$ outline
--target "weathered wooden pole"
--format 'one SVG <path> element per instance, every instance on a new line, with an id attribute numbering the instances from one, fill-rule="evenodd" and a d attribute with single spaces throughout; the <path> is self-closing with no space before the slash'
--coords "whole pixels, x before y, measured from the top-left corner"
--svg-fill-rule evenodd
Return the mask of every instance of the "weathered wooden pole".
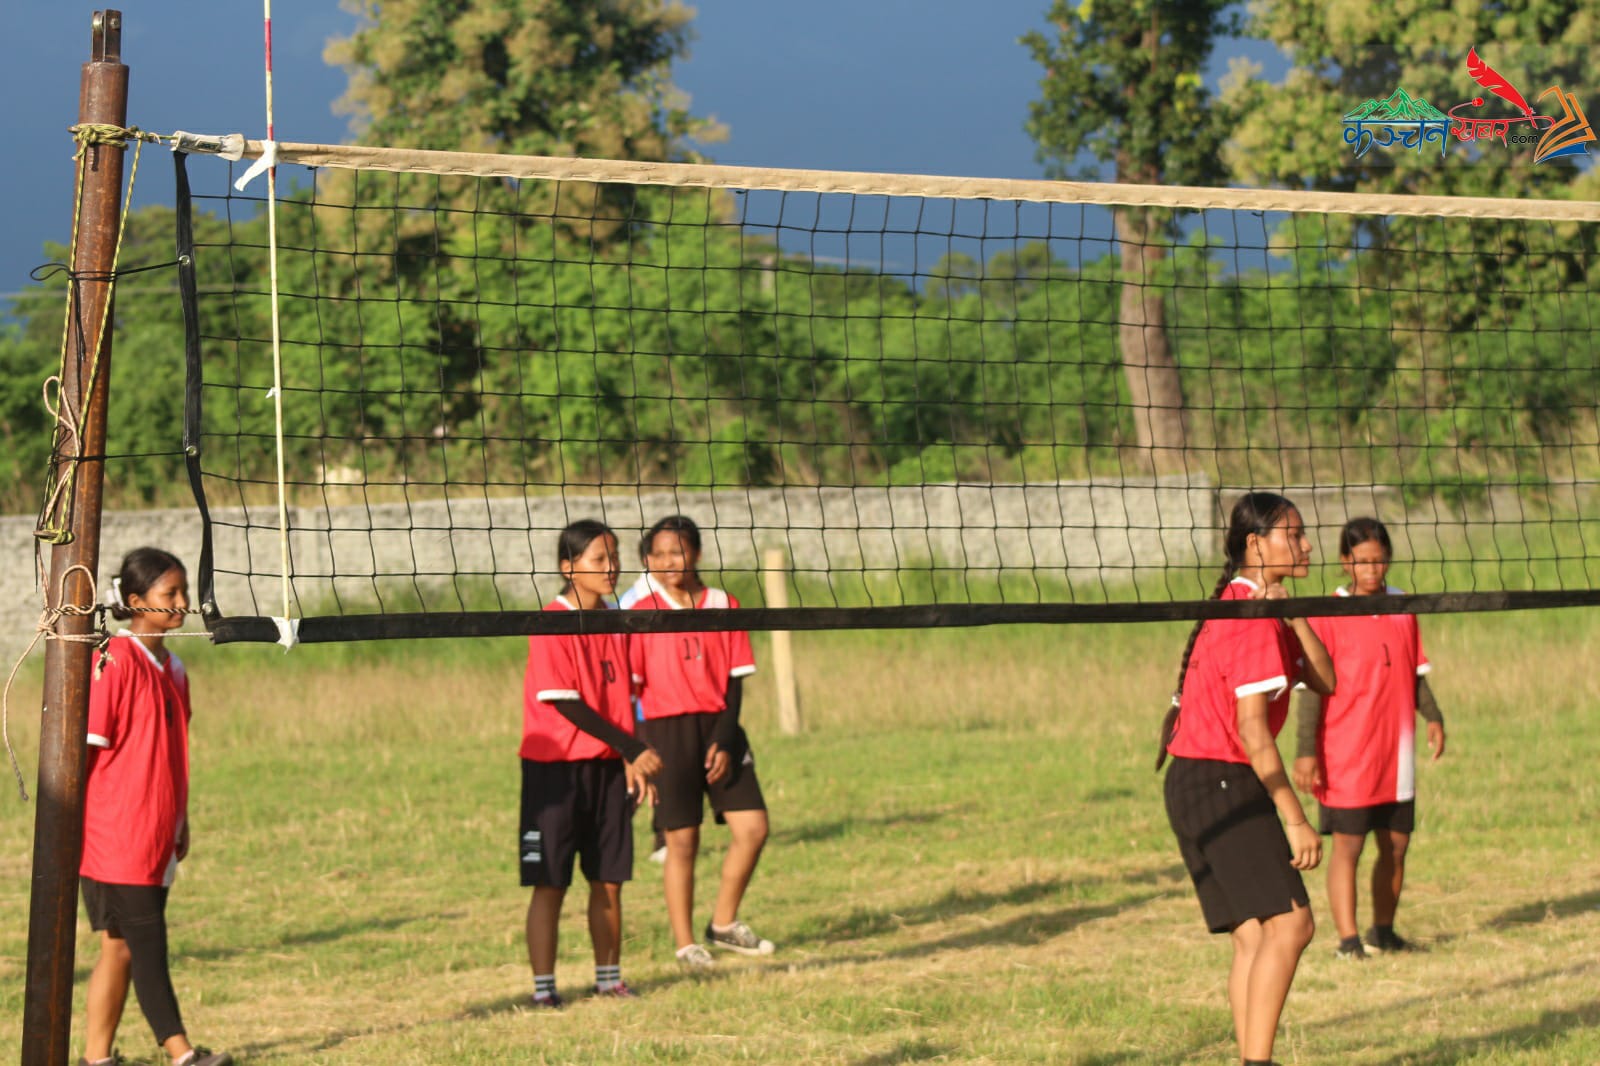
<path id="1" fill-rule="evenodd" d="M 92 659 L 92 645 L 80 639 L 51 639 L 46 644 L 22 1050 L 22 1066 L 66 1066 L 70 1056 L 78 871 L 82 844 L 87 711 Z M 59 398 L 60 418 L 75 426 L 75 444 L 58 452 L 55 480 L 69 485 L 68 534 L 52 548 L 46 600 L 54 608 L 92 605 L 98 563 L 107 400 L 111 353 L 111 280 L 119 228 L 125 149 L 120 143 L 87 146 L 74 193 L 77 241 L 70 283 L 76 290 L 67 332 L 67 352 Z M 82 66 L 78 124 L 126 127 L 128 70 L 120 61 L 121 11 L 103 10 L 93 15 L 91 60 Z M 92 614 L 60 614 L 56 633 L 67 638 L 88 636 L 93 628 Z"/>
<path id="2" fill-rule="evenodd" d="M 778 707 L 778 719 L 781 732 L 788 735 L 798 735 L 802 730 L 802 724 L 791 639 L 791 634 L 786 631 L 772 631 L 771 636 L 772 660 Z M 782 609 L 788 606 L 788 559 L 783 549 L 770 549 L 764 552 L 763 563 L 765 582 L 766 604 L 769 608 Z"/>

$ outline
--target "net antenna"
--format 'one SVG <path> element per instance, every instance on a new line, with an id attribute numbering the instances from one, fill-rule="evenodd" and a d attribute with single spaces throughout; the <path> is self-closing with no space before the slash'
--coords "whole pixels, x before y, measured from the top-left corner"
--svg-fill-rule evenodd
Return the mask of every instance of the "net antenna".
<path id="1" fill-rule="evenodd" d="M 180 212 L 200 222 L 190 344 L 201 474 L 194 480 L 216 565 L 200 575 L 201 600 L 216 640 L 279 640 L 292 610 L 306 641 L 619 629 L 783 629 L 1150 620 L 1357 610 L 1337 596 L 1336 534 L 1347 518 L 1373 514 L 1389 524 L 1407 591 L 1361 613 L 1488 610 L 1600 602 L 1594 528 L 1584 520 L 1600 471 L 1591 275 L 1600 211 L 1596 203 L 992 180 L 472 154 L 273 142 L 248 142 L 245 155 L 296 169 L 293 187 L 256 200 L 230 189 L 216 161 L 196 160 L 211 185 L 182 196 Z M 707 533 L 702 570 L 752 606 L 729 612 L 550 615 L 537 609 L 559 592 L 554 539 L 575 518 L 602 518 L 629 544 L 659 516 L 690 514 Z M 1318 544 L 1321 568 L 1285 602 L 1211 602 L 1225 511 L 1250 488 L 1281 491 L 1297 503 Z M 1159 288 L 1183 385 L 1184 450 L 1177 474 L 1139 445 L 1115 297 L 1126 284 Z M 1162 211 L 1163 272 L 1139 279 L 1121 275 L 1113 208 Z M 761 607 L 761 553 L 778 548 L 791 560 L 794 607 Z M 270 387 L 258 369 L 271 347 Z"/>

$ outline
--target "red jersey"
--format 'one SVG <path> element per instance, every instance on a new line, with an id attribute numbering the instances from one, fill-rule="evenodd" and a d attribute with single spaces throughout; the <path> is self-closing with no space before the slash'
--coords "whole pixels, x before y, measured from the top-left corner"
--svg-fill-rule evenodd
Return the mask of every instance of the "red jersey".
<path id="1" fill-rule="evenodd" d="M 1417 678 L 1431 670 L 1421 644 L 1416 616 L 1390 614 L 1313 618 L 1309 622 L 1332 656 L 1338 678 L 1337 693 L 1322 698 L 1323 713 L 1317 741 L 1325 782 L 1315 793 L 1319 803 L 1336 808 L 1358 808 L 1411 800 L 1415 794 L 1414 758 Z M 1349 595 L 1342 587 L 1336 594 Z"/>
<path id="2" fill-rule="evenodd" d="M 146 886 L 169 885 L 176 871 L 176 837 L 186 816 L 189 780 L 188 727 L 192 711 L 186 670 L 177 656 L 169 654 L 164 665 L 142 642 L 125 633 L 112 639 L 103 657 L 98 651 L 93 659 L 100 672 L 90 686 L 87 737 L 92 753 L 86 784 L 81 874 L 103 883 Z"/>
<path id="3" fill-rule="evenodd" d="M 641 691 L 642 717 L 652 719 L 698 713 L 718 713 L 725 709 L 729 680 L 754 674 L 756 667 L 748 634 L 740 630 L 702 633 L 657 633 L 634 635 L 630 647 L 632 671 Z M 629 610 L 678 610 L 683 609 L 652 580 L 649 593 L 634 602 Z M 739 607 L 738 600 L 720 589 L 706 588 L 692 609 Z"/>
<path id="4" fill-rule="evenodd" d="M 1303 663 L 1303 650 L 1292 629 L 1280 619 L 1211 619 L 1204 622 L 1192 651 L 1183 683 L 1175 734 L 1167 749 L 1172 756 L 1240 763 L 1249 763 L 1237 730 L 1237 700 L 1262 692 L 1269 695 L 1268 723 L 1275 738 L 1289 715 L 1290 691 Z M 1219 598 L 1225 600 L 1249 599 L 1256 586 L 1245 578 L 1234 578 Z"/>
<path id="5" fill-rule="evenodd" d="M 611 746 L 572 725 L 553 705 L 558 700 L 579 700 L 625 732 L 634 733 L 628 670 L 628 636 L 621 634 L 531 635 L 524 689 L 524 734 L 520 750 L 521 757 L 530 761 L 555 762 L 622 758 Z M 546 605 L 545 611 L 575 610 L 572 604 L 563 596 Z"/>

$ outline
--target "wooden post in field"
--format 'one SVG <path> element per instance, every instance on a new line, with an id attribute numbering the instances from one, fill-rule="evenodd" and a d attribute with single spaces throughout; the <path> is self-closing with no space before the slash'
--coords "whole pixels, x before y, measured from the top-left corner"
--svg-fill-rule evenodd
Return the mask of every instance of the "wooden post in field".
<path id="1" fill-rule="evenodd" d="M 50 607 L 80 609 L 58 617 L 56 636 L 46 646 L 21 1057 L 24 1066 L 64 1066 L 69 1063 L 79 866 L 82 843 L 88 704 L 92 650 L 93 616 L 81 609 L 93 605 L 99 548 L 104 445 L 112 346 L 111 278 L 118 236 L 125 149 L 121 143 L 85 144 L 80 188 L 75 188 L 76 244 L 71 285 L 76 286 L 60 388 L 55 479 L 70 486 L 69 521 L 51 550 L 50 574 L 45 592 Z M 129 69 L 120 62 L 121 12 L 106 9 L 93 15 L 91 61 L 82 65 L 78 124 L 125 128 Z"/>
<path id="2" fill-rule="evenodd" d="M 778 704 L 779 729 L 786 735 L 798 735 L 802 728 L 790 632 L 774 630 L 771 634 L 773 668 Z M 763 554 L 763 566 L 767 607 L 777 609 L 788 608 L 788 560 L 783 549 L 768 549 Z"/>

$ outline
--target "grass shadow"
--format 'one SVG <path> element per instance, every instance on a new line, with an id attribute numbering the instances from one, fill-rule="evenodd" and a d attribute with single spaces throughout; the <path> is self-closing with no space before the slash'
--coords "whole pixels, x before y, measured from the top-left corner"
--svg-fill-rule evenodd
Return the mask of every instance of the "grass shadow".
<path id="1" fill-rule="evenodd" d="M 914 905 L 880 909 L 857 907 L 846 914 L 823 919 L 817 926 L 802 926 L 789 938 L 794 944 L 829 943 L 840 940 L 862 939 L 894 932 L 905 928 L 1005 906 L 1031 903 L 1059 893 L 1066 884 L 1060 877 L 1046 880 L 1029 882 L 998 891 L 972 891 L 952 889 L 936 899 Z"/>
<path id="2" fill-rule="evenodd" d="M 999 924 L 986 926 L 930 941 L 891 950 L 885 955 L 896 958 L 910 958 L 945 952 L 998 945 L 1031 946 L 1040 944 L 1071 931 L 1089 922 L 1112 917 L 1163 897 L 1165 893 L 1147 893 L 1105 904 L 1059 908 L 1053 911 L 1026 913 Z"/>
<path id="3" fill-rule="evenodd" d="M 946 1059 L 957 1051 L 955 1047 L 937 1044 L 923 1039 L 913 1039 L 900 1042 L 890 1049 L 855 1060 L 856 1066 L 892 1066 L 896 1064 L 929 1061 L 939 1059 Z"/>
<path id="4" fill-rule="evenodd" d="M 288 932 L 268 942 L 227 947 L 211 946 L 188 949 L 173 954 L 173 960 L 190 960 L 206 962 L 222 961 L 236 956 L 254 954 L 264 950 L 324 944 L 372 933 L 388 931 L 416 922 L 458 919 L 466 916 L 462 912 L 433 912 L 425 914 L 405 916 L 374 917 L 367 920 L 345 922 L 317 929 Z"/>
<path id="5" fill-rule="evenodd" d="M 1545 921 L 1569 918 L 1600 908 L 1600 891 L 1593 891 L 1560 899 L 1546 899 L 1505 910 L 1485 923 L 1489 928 L 1504 928 L 1510 926 L 1536 924 Z"/>
<path id="6" fill-rule="evenodd" d="M 804 824 L 791 828 L 780 828 L 772 832 L 771 839 L 774 844 L 806 844 L 839 839 L 857 831 L 893 827 L 900 827 L 929 824 L 942 820 L 944 814 L 934 811 L 919 811 L 867 818 L 853 817 L 825 822 Z"/>
<path id="7" fill-rule="evenodd" d="M 1444 1066 L 1474 1059 L 1481 1054 L 1503 1047 L 1515 1048 L 1519 1055 L 1543 1058 L 1538 1053 L 1577 1030 L 1590 1029 L 1600 1024 L 1600 1000 L 1592 1000 L 1574 1008 L 1545 1011 L 1534 1021 L 1479 1035 L 1442 1038 L 1429 1048 L 1403 1052 L 1385 1060 L 1383 1066 Z"/>

